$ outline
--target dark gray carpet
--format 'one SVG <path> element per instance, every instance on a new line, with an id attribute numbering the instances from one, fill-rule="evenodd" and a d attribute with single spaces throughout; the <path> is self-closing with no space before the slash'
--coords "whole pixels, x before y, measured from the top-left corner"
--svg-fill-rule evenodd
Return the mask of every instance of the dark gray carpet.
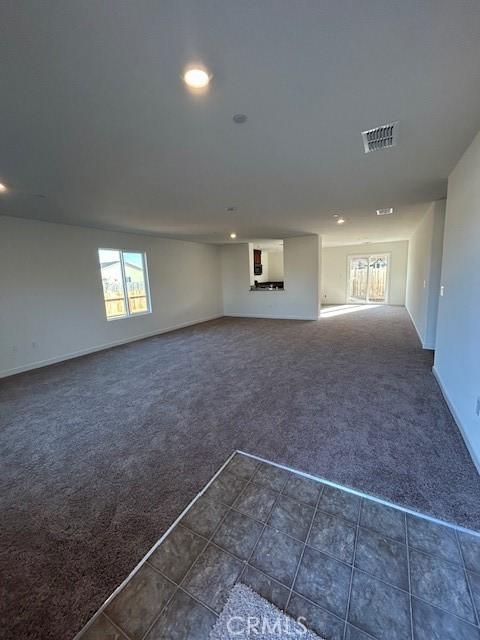
<path id="1" fill-rule="evenodd" d="M 405 309 L 380 307 L 313 322 L 225 318 L 10 378 L 0 382 L 2 551 L 0 558 L 2 579 L 1 630 L 6 638 L 68 638 L 80 628 L 236 447 L 465 526 L 480 529 L 480 480 L 431 373 L 432 353 L 421 349 Z"/>

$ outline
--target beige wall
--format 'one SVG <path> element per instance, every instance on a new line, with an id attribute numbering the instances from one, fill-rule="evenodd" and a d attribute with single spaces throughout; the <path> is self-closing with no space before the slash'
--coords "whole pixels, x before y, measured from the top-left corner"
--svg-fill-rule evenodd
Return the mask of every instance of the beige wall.
<path id="1" fill-rule="evenodd" d="M 283 255 L 283 251 L 268 251 L 269 277 L 269 281 L 282 281 L 284 276 Z"/>
<path id="2" fill-rule="evenodd" d="M 432 203 L 409 241 L 406 299 L 406 306 L 419 336 L 422 346 L 429 349 L 435 349 L 437 316 L 443 244 L 443 235 L 445 216 L 445 200 L 440 200 Z"/>
<path id="3" fill-rule="evenodd" d="M 405 297 L 408 242 L 403 240 L 398 242 L 365 244 L 334 247 L 324 247 L 322 251 L 322 304 L 345 304 L 347 300 L 347 264 L 349 255 L 369 255 L 379 253 L 390 253 L 389 305 L 405 305 Z"/>
<path id="4" fill-rule="evenodd" d="M 251 244 L 227 244 L 222 247 L 222 279 L 224 310 L 225 315 L 252 317 L 307 319 L 318 319 L 319 259 L 319 238 L 315 235 L 284 239 L 284 275 L 285 291 L 250 291 L 250 278 L 253 267 L 250 258 Z"/>
<path id="5" fill-rule="evenodd" d="M 439 303 L 434 371 L 450 406 L 479 471 L 480 467 L 480 416 L 476 412 L 480 397 L 480 132 L 462 157 L 449 177 L 445 225 L 441 281 L 445 294 L 439 298 Z"/>
<path id="6" fill-rule="evenodd" d="M 113 232 L 5 217 L 0 218 L 0 376 L 27 369 L 188 324 L 216 317 L 223 314 L 221 286 L 220 247 L 133 234 Z M 117 248 L 146 252 L 151 293 L 152 314 L 106 321 L 101 278 L 97 252 L 99 247 Z"/>

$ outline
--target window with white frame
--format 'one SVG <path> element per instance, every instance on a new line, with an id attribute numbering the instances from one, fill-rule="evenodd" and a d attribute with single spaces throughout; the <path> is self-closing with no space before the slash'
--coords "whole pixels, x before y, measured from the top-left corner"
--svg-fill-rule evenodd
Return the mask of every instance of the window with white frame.
<path id="1" fill-rule="evenodd" d="M 146 259 L 145 253 L 100 248 L 98 251 L 107 320 L 138 315 L 151 312 Z"/>

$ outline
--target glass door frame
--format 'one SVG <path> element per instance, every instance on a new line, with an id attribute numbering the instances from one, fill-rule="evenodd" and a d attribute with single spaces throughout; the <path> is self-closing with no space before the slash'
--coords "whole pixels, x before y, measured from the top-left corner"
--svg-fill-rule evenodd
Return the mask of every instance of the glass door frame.
<path id="1" fill-rule="evenodd" d="M 346 276 L 346 304 L 353 304 L 384 305 L 389 304 L 390 281 L 391 275 L 391 252 L 376 252 L 372 253 L 366 252 L 365 253 L 351 254 L 347 255 Z M 370 264 L 371 260 L 379 257 L 383 257 L 387 258 L 387 271 L 385 291 L 385 298 L 383 302 L 369 301 L 370 269 Z M 368 263 L 367 280 L 367 296 L 365 301 L 352 300 L 350 294 L 350 284 L 351 264 L 352 260 L 362 258 L 367 259 Z"/>

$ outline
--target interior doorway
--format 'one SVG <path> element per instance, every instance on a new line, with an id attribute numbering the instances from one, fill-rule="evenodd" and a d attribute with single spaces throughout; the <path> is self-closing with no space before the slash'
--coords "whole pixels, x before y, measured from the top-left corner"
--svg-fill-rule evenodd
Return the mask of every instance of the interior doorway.
<path id="1" fill-rule="evenodd" d="M 347 301 L 351 303 L 362 304 L 360 303 L 388 304 L 388 298 L 389 268 L 390 258 L 389 254 L 377 254 L 373 255 L 348 256 L 348 272 Z"/>

